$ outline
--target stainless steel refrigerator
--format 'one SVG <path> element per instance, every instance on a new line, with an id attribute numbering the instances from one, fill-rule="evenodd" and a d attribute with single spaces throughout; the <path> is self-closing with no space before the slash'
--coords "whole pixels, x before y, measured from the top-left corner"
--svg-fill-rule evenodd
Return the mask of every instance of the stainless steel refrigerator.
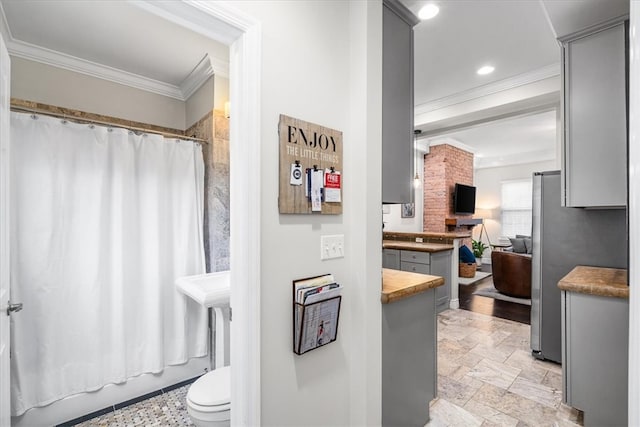
<path id="1" fill-rule="evenodd" d="M 558 281 L 578 265 L 618 268 L 627 268 L 627 232 L 626 209 L 590 209 L 561 207 L 561 177 L 559 171 L 533 173 L 532 274 L 531 341 L 532 354 L 536 357 L 561 363 L 561 302 L 560 291 L 557 286 Z"/>

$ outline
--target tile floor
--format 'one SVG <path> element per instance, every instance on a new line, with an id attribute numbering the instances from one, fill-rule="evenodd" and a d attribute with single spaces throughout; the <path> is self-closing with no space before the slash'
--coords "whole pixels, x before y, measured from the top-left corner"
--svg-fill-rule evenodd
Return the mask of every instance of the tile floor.
<path id="1" fill-rule="evenodd" d="M 581 426 L 581 413 L 562 404 L 562 374 L 560 365 L 535 359 L 531 356 L 529 344 L 530 326 L 465 310 L 447 310 L 440 314 L 438 320 L 438 398 L 431 403 L 431 419 L 427 427 L 456 426 Z"/>
<path id="2" fill-rule="evenodd" d="M 177 388 L 154 397 L 91 419 L 76 425 L 76 426 L 87 427 L 103 426 L 108 427 L 153 426 L 192 426 L 193 424 L 188 415 L 186 405 L 186 396 L 190 383 L 189 385 Z"/>
<path id="3" fill-rule="evenodd" d="M 465 310 L 447 310 L 440 314 L 438 320 L 438 398 L 431 403 L 431 420 L 427 427 L 466 426 L 552 426 L 567 427 L 581 425 L 580 413 L 561 404 L 561 391 L 562 381 L 560 365 L 536 360 L 530 355 L 529 340 L 530 329 L 528 325 Z M 188 385 L 138 403 L 83 422 L 78 426 L 185 426 L 192 425 L 187 413 L 185 403 Z"/>

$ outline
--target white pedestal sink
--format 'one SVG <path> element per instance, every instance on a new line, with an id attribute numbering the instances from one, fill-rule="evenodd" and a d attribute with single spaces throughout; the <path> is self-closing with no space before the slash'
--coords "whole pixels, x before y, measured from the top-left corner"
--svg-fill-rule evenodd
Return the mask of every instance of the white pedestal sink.
<path id="1" fill-rule="evenodd" d="M 219 272 L 181 277 L 175 280 L 176 286 L 180 292 L 190 297 L 199 304 L 208 308 L 213 307 L 224 307 L 229 305 L 230 287 L 230 271 Z"/>
<path id="2" fill-rule="evenodd" d="M 199 304 L 207 308 L 208 316 L 208 326 L 209 330 L 208 339 L 209 365 L 210 370 L 214 368 L 213 358 L 215 355 L 216 328 L 214 326 L 216 323 L 215 308 L 229 307 L 230 295 L 230 271 L 219 272 L 181 277 L 175 280 L 176 287 L 180 292 L 191 298 Z"/>

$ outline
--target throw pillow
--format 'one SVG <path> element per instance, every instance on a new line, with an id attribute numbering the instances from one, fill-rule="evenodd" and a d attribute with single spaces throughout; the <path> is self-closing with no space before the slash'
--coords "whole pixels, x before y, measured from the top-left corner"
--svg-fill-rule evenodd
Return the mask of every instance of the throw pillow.
<path id="1" fill-rule="evenodd" d="M 510 241 L 513 248 L 513 252 L 518 253 L 526 253 L 526 247 L 523 238 L 509 238 Z"/>
<path id="2" fill-rule="evenodd" d="M 531 254 L 532 252 L 532 243 L 531 236 L 529 235 L 524 235 L 516 234 L 515 238 L 522 238 L 524 241 L 525 246 L 526 250 L 524 253 Z"/>
<path id="3" fill-rule="evenodd" d="M 462 245 L 459 249 L 459 261 L 462 263 L 475 263 L 476 259 L 474 255 L 470 249 L 465 245 Z"/>

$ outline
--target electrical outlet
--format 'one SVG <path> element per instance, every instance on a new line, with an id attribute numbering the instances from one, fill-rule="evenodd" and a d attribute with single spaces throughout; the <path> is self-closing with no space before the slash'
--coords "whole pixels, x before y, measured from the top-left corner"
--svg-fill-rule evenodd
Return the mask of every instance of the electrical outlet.
<path id="1" fill-rule="evenodd" d="M 341 235 L 331 235 L 321 236 L 321 260 L 324 260 L 344 257 L 344 235 L 340 234 Z"/>
<path id="2" fill-rule="evenodd" d="M 423 243 L 423 238 L 421 237 L 416 237 L 415 240 L 418 243 Z"/>

